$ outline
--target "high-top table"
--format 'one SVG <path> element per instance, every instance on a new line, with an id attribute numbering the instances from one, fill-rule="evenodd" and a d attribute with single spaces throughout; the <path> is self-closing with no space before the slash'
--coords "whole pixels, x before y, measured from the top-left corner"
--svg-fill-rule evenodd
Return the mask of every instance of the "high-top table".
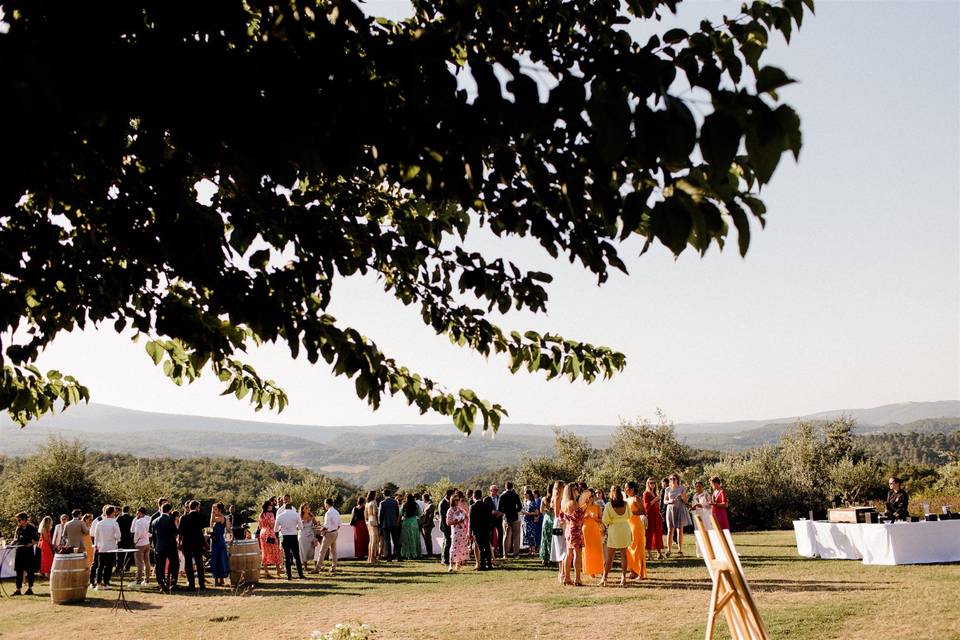
<path id="1" fill-rule="evenodd" d="M 836 523 L 802 520 L 794 522 L 798 553 L 803 556 L 827 559 L 861 559 L 865 565 L 887 565 L 960 562 L 960 519 L 926 522 L 899 522 L 879 524 L 849 523 Z"/>

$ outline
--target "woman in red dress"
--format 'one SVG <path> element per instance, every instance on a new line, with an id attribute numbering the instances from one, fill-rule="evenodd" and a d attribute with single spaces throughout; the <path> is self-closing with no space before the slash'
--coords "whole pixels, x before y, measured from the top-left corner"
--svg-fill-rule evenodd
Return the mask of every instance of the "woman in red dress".
<path id="1" fill-rule="evenodd" d="M 712 515 L 716 520 L 721 529 L 729 530 L 730 528 L 727 511 L 728 505 L 728 501 L 726 493 L 722 486 L 721 479 L 715 475 L 711 480 L 711 484 L 714 490 L 713 496 L 714 500 L 712 507 Z"/>
<path id="2" fill-rule="evenodd" d="M 278 535 L 274 530 L 276 522 L 272 504 L 268 501 L 263 504 L 261 513 L 258 520 L 259 532 L 259 543 L 261 548 L 263 569 L 266 577 L 271 578 L 269 566 L 274 565 L 277 571 L 277 577 L 281 575 L 281 565 L 282 557 Z"/>
<path id="3" fill-rule="evenodd" d="M 54 557 L 52 541 L 52 517 L 46 516 L 41 521 L 39 528 L 40 540 L 39 544 L 41 555 L 40 570 L 40 574 L 45 577 L 49 576 L 51 572 Z"/>
<path id="4" fill-rule="evenodd" d="M 646 528 L 646 548 L 647 560 L 651 559 L 651 550 L 657 550 L 658 559 L 663 559 L 663 522 L 660 511 L 660 501 L 657 490 L 657 482 L 652 478 L 647 478 L 646 487 L 642 497 L 643 507 L 649 523 Z"/>
<path id="5" fill-rule="evenodd" d="M 350 524 L 353 528 L 354 534 L 355 558 L 362 558 L 367 557 L 369 552 L 369 542 L 370 540 L 365 518 L 365 508 L 366 500 L 361 496 L 352 511 Z"/>

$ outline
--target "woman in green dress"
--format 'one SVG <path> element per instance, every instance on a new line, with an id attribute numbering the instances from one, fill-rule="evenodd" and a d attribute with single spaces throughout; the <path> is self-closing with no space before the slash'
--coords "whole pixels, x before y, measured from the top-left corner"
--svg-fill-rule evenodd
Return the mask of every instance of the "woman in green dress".
<path id="1" fill-rule="evenodd" d="M 542 524 L 541 540 L 539 550 L 539 556 L 544 566 L 551 564 L 551 556 L 552 536 L 554 525 L 554 519 L 552 505 L 552 489 L 553 487 L 552 482 L 547 492 L 541 500 L 541 505 L 540 509 Z"/>
<path id="2" fill-rule="evenodd" d="M 401 543 L 400 556 L 404 559 L 419 559 L 421 550 L 419 521 L 420 509 L 413 494 L 408 494 L 403 505 L 402 514 L 403 516 L 401 528 Z"/>

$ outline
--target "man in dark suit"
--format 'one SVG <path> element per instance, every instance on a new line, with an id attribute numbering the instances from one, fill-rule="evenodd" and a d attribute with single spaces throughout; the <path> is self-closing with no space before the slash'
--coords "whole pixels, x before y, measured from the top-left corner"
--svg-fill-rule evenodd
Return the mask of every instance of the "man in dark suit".
<path id="1" fill-rule="evenodd" d="M 134 518 L 131 514 L 129 506 L 123 506 L 121 514 L 117 518 L 117 523 L 120 529 L 121 538 L 118 546 L 122 549 L 130 549 L 134 548 L 133 539 L 131 528 Z M 123 571 L 128 570 L 133 559 L 131 553 L 121 554 L 117 554 L 117 566 L 118 570 Z"/>
<path id="2" fill-rule="evenodd" d="M 164 503 L 161 508 L 161 515 L 153 523 L 156 558 L 156 566 L 155 571 L 158 584 L 162 591 L 170 592 L 175 587 L 179 571 L 179 561 L 177 545 L 177 524 L 171 515 L 172 507 L 171 503 Z"/>
<path id="3" fill-rule="evenodd" d="M 499 498 L 498 509 L 503 518 L 502 525 L 503 537 L 501 541 L 502 556 L 505 560 L 509 554 L 515 557 L 519 556 L 521 540 L 521 526 L 519 515 L 522 508 L 522 503 L 514 488 L 513 483 L 508 481 L 505 485 L 506 489 Z"/>
<path id="4" fill-rule="evenodd" d="M 401 533 L 400 510 L 396 499 L 392 497 L 392 491 L 384 490 L 384 498 L 380 503 L 378 511 L 378 521 L 385 547 L 385 561 L 395 560 L 400 562 Z"/>
<path id="5" fill-rule="evenodd" d="M 200 503 L 194 500 L 189 503 L 190 511 L 181 517 L 179 528 L 180 545 L 183 552 L 188 585 L 188 589 L 192 591 L 196 589 L 195 570 L 200 591 L 205 589 L 204 563 L 203 559 L 205 523 L 200 512 Z"/>
<path id="6" fill-rule="evenodd" d="M 473 535 L 479 551 L 479 570 L 485 570 L 492 568 L 490 540 L 492 532 L 494 512 L 492 500 L 484 499 L 480 490 L 476 490 L 474 494 L 475 502 L 470 508 L 470 530 Z"/>
<path id="7" fill-rule="evenodd" d="M 449 565 L 449 557 L 451 541 L 451 528 L 446 522 L 447 513 L 450 507 L 450 500 L 454 492 L 452 488 L 447 490 L 445 496 L 441 500 L 439 504 L 440 528 L 443 535 L 444 539 L 441 555 L 441 563 L 445 565 Z"/>

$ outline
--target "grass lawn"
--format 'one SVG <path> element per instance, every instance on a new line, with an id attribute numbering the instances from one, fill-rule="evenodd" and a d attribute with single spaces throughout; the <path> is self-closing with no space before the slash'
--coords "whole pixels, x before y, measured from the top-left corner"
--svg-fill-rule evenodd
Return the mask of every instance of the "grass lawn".
<path id="1" fill-rule="evenodd" d="M 87 604 L 54 607 L 45 580 L 35 590 L 40 596 L 0 600 L 0 638 L 79 638 L 104 633 L 113 638 L 179 639 L 269 636 L 284 639 L 307 638 L 313 629 L 327 630 L 340 621 L 363 621 L 378 630 L 378 638 L 445 639 L 515 638 L 702 639 L 711 581 L 689 542 L 686 558 L 651 562 L 649 579 L 626 587 L 559 587 L 553 571 L 531 560 L 510 561 L 491 573 L 468 570 L 449 576 L 435 560 L 374 567 L 358 562 L 342 562 L 339 575 L 312 575 L 305 581 L 265 581 L 249 596 L 234 596 L 228 589 L 212 590 L 203 595 L 161 595 L 153 588 L 128 593 L 133 613 L 113 610 L 116 591 L 90 592 Z M 864 566 L 860 561 L 813 560 L 797 557 L 792 532 L 738 533 L 735 538 L 746 574 L 772 638 L 808 639 L 900 638 L 960 639 L 960 564 L 887 567 Z M 728 637 L 721 618 L 719 637 Z M 6 580 L 4 590 L 12 591 L 11 581 Z"/>

